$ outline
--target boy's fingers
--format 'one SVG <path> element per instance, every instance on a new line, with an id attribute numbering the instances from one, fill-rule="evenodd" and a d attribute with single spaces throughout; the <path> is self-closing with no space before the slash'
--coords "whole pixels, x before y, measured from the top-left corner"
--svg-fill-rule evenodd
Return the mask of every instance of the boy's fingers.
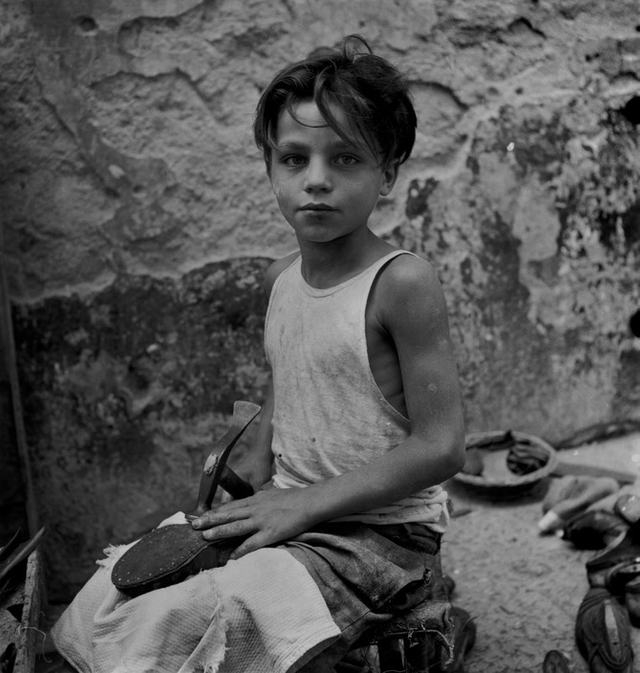
<path id="1" fill-rule="evenodd" d="M 233 552 L 230 556 L 230 560 L 236 560 L 249 553 L 257 550 L 267 545 L 267 542 L 259 533 L 252 536 L 240 544 Z"/>
<path id="2" fill-rule="evenodd" d="M 203 537 L 207 540 L 213 540 L 234 537 L 247 535 L 251 533 L 254 529 L 249 520 L 244 519 L 242 520 L 238 520 L 228 523 L 217 525 L 203 531 Z"/>
<path id="3" fill-rule="evenodd" d="M 209 510 L 191 521 L 192 527 L 196 529 L 207 528 L 214 525 L 218 522 L 219 516 L 215 511 Z M 219 523 L 223 523 L 221 521 Z"/>
<path id="4" fill-rule="evenodd" d="M 206 528 L 213 526 L 217 526 L 237 520 L 240 516 L 239 514 L 241 507 L 233 506 L 236 503 L 229 503 L 205 512 L 191 521 L 193 527 L 197 529 Z"/>

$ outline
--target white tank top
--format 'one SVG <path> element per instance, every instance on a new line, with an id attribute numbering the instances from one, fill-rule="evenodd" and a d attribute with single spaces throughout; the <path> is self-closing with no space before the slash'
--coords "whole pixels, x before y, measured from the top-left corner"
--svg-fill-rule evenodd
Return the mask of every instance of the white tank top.
<path id="1" fill-rule="evenodd" d="M 333 477 L 356 468 L 393 449 L 410 434 L 410 421 L 388 403 L 375 382 L 368 359 L 365 325 L 365 313 L 372 284 L 386 264 L 407 251 L 393 251 L 354 277 L 334 287 L 318 289 L 307 284 L 301 273 L 301 257 L 296 258 L 276 279 L 270 297 L 265 326 L 265 347 L 268 360 L 272 368 L 275 397 L 272 449 L 275 463 L 274 485 L 281 488 L 301 487 Z M 375 524 L 420 522 L 442 533 L 448 521 L 447 495 L 441 486 L 434 486 L 382 508 L 341 518 Z"/>

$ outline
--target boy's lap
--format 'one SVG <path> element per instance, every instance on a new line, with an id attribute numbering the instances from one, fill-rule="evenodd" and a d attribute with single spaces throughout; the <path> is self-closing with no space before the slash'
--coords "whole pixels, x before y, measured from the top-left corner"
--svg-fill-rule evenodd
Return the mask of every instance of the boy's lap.
<path id="1" fill-rule="evenodd" d="M 318 586 L 341 632 L 341 637 L 299 669 L 299 673 L 325 673 L 342 660 L 362 635 L 375 627 L 382 627 L 396 616 L 419 604 L 429 597 L 431 572 L 436 567 L 440 536 L 419 525 L 370 526 L 355 523 L 325 524 L 296 538 L 285 547 L 305 565 Z"/>
<path id="2" fill-rule="evenodd" d="M 299 536 L 285 545 L 286 550 L 303 564 L 318 586 L 334 620 L 348 640 L 354 642 L 362 632 L 419 603 L 427 597 L 429 575 L 439 549 L 439 536 L 435 533 L 421 537 L 412 535 L 412 525 L 374 526 L 351 522 L 325 524 Z"/>

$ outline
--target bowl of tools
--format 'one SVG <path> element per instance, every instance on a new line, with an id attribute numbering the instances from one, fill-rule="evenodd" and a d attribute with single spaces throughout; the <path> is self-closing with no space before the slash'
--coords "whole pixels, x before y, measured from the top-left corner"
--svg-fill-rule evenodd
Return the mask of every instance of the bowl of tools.
<path id="1" fill-rule="evenodd" d="M 453 479 L 475 490 L 498 496 L 516 496 L 531 489 L 544 479 L 552 474 L 558 464 L 557 452 L 552 446 L 539 437 L 516 431 L 509 430 L 468 434 L 465 439 L 466 459 L 464 467 Z"/>

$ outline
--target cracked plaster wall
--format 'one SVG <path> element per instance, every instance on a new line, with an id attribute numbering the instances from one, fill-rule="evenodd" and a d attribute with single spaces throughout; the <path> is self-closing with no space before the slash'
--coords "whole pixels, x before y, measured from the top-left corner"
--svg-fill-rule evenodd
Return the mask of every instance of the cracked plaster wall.
<path id="1" fill-rule="evenodd" d="M 142 0 L 18 0 L 0 4 L 0 139 L 0 193 L 4 265 L 10 281 L 19 368 L 39 512 L 48 532 L 46 545 L 51 599 L 67 599 L 94 570 L 93 562 L 107 542 L 128 541 L 175 509 L 190 507 L 208 444 L 221 430 L 235 398 L 261 400 L 266 376 L 260 338 L 265 304 L 259 277 L 269 261 L 294 249 L 294 241 L 275 205 L 249 130 L 259 92 L 275 70 L 320 45 L 335 45 L 346 32 L 362 32 L 379 52 L 410 73 L 420 122 L 416 148 L 393 193 L 379 204 L 372 225 L 379 234 L 432 260 L 442 279 L 449 302 L 469 431 L 513 428 L 556 440 L 591 423 L 640 416 L 640 340 L 629 330 L 629 320 L 640 307 L 640 149 L 640 23 L 636 0 L 558 0 L 370 0 L 338 1 Z"/>

